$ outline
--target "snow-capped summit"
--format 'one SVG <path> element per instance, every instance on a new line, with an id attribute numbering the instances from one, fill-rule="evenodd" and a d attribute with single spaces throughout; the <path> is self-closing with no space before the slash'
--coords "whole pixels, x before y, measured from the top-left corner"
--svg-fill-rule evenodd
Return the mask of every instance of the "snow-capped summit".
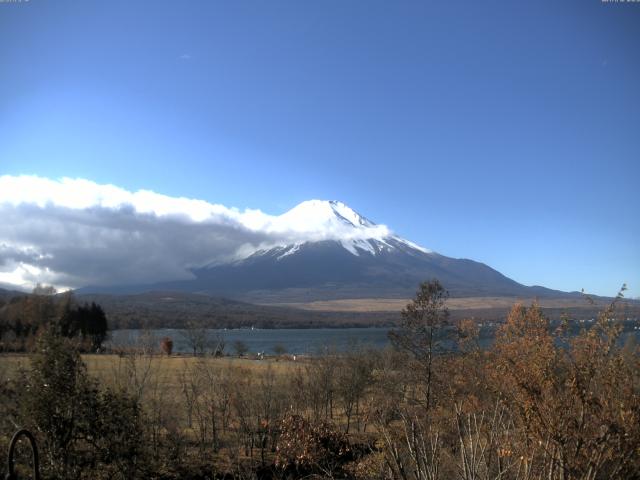
<path id="1" fill-rule="evenodd" d="M 303 225 L 313 228 L 322 227 L 339 222 L 354 227 L 375 227 L 375 224 L 342 202 L 334 200 L 329 201 L 323 200 L 309 200 L 301 203 L 279 217 L 282 222 L 298 225 Z"/>
<path id="2" fill-rule="evenodd" d="M 339 236 L 350 235 L 378 237 L 388 235 L 390 230 L 384 225 L 377 225 L 355 211 L 342 202 L 321 200 L 309 200 L 301 203 L 279 216 L 273 216 L 262 214 L 251 219 L 250 228 L 273 233 L 281 233 L 292 232 L 314 236 L 330 237 L 334 235 Z"/>
<path id="3" fill-rule="evenodd" d="M 385 225 L 378 225 L 357 212 L 341 201 L 309 200 L 301 203 L 280 216 L 264 216 L 253 223 L 254 227 L 272 234 L 276 234 L 281 240 L 276 244 L 262 246 L 251 255 L 278 252 L 277 258 L 280 259 L 299 251 L 302 245 L 324 241 L 336 242 L 353 255 L 369 254 L 374 255 L 402 248 L 413 249 L 423 253 L 432 252 L 396 235 Z"/>

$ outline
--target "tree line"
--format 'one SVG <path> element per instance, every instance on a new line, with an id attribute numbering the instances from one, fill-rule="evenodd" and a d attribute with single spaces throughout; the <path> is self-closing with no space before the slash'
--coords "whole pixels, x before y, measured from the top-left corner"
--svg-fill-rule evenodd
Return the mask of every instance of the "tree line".
<path id="1" fill-rule="evenodd" d="M 102 307 L 94 302 L 88 303 L 78 303 L 71 291 L 59 295 L 54 288 L 37 285 L 31 294 L 12 297 L 4 302 L 0 301 L 0 351 L 22 352 L 31 350 L 35 347 L 37 336 L 44 331 L 50 328 L 55 329 L 60 336 L 77 340 L 79 350 L 83 352 L 95 352 L 101 349 L 102 343 L 106 340 L 108 331 L 108 324 L 106 315 Z"/>

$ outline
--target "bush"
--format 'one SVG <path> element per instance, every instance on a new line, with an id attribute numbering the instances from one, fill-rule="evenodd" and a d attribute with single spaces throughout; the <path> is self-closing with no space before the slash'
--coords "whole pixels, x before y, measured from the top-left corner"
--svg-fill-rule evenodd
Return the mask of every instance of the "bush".
<path id="1" fill-rule="evenodd" d="M 55 478 L 95 478 L 95 468 L 101 464 L 101 471 L 117 473 L 120 478 L 133 478 L 140 459 L 142 430 L 139 404 L 123 394 L 99 389 L 97 382 L 89 377 L 79 354 L 71 340 L 58 336 L 48 330 L 37 340 L 37 351 L 31 359 L 31 368 L 25 374 L 23 391 L 19 394 L 21 398 L 21 418 L 24 425 L 37 433 L 43 452 L 43 474 Z"/>
<path id="2" fill-rule="evenodd" d="M 568 336 L 562 327 L 552 333 L 549 322 L 536 304 L 526 308 L 520 305 L 514 306 L 504 326 L 499 330 L 496 342 L 494 377 L 495 386 L 514 417 L 515 423 L 526 436 L 520 445 L 514 444 L 514 450 L 520 448 L 524 455 L 545 457 L 544 470 L 550 472 L 548 478 L 629 478 L 640 470 L 638 451 L 640 444 L 640 366 L 638 351 L 628 360 L 625 350 L 617 341 L 622 328 L 613 320 L 615 303 L 602 312 L 594 326 L 574 337 Z"/>
<path id="3" fill-rule="evenodd" d="M 160 343 L 160 347 L 162 352 L 166 354 L 167 356 L 171 356 L 173 348 L 173 342 L 171 338 L 169 337 L 163 337 Z"/>
<path id="4" fill-rule="evenodd" d="M 281 422 L 281 433 L 276 450 L 276 466 L 286 471 L 293 471 L 300 475 L 323 474 L 337 474 L 345 464 L 353 459 L 351 448 L 346 435 L 340 432 L 330 424 L 324 422 L 312 423 L 297 415 L 290 415 Z"/>

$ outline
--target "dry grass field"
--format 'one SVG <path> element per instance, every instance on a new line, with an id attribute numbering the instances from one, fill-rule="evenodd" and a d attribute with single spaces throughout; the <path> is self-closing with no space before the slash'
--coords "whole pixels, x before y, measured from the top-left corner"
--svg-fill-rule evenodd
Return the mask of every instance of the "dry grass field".
<path id="1" fill-rule="evenodd" d="M 145 391 L 140 395 L 144 399 L 150 389 L 164 391 L 167 397 L 177 399 L 182 395 L 185 375 L 199 367 L 204 367 L 210 371 L 230 371 L 234 381 L 240 381 L 248 378 L 257 379 L 262 378 L 269 372 L 275 376 L 276 381 L 284 380 L 298 369 L 303 368 L 309 360 L 299 357 L 294 361 L 288 357 L 270 357 L 260 360 L 249 358 L 227 357 L 216 358 L 212 357 L 196 357 L 188 355 L 176 355 L 168 357 L 164 355 L 131 355 L 121 356 L 113 354 L 97 355 L 96 354 L 81 355 L 88 372 L 92 376 L 102 385 L 106 386 Z M 29 356 L 25 354 L 0 354 L 0 375 L 5 378 L 14 378 L 21 368 L 25 369 L 29 368 Z"/>
<path id="2" fill-rule="evenodd" d="M 364 298 L 366 299 L 347 299 L 289 303 L 269 304 L 275 306 L 289 307 L 312 311 L 355 312 L 399 312 L 409 303 L 410 299 Z M 450 310 L 493 309 L 499 308 L 510 309 L 515 303 L 530 304 L 536 300 L 532 298 L 498 297 L 467 297 L 465 298 L 451 298 L 447 299 L 447 305 Z M 537 301 L 542 308 L 576 308 L 593 309 L 592 305 L 582 298 L 556 298 L 554 299 L 541 299 Z M 608 302 L 604 300 L 596 300 L 596 306 L 605 306 Z"/>
<path id="3" fill-rule="evenodd" d="M 237 461 L 250 462 L 260 449 L 256 447 L 249 450 L 237 447 L 238 442 L 243 442 L 244 428 L 257 429 L 251 422 L 258 403 L 259 391 L 271 388 L 273 395 L 284 395 L 288 389 L 289 379 L 296 372 L 303 373 L 311 360 L 299 357 L 294 361 L 287 356 L 265 358 L 261 360 L 251 358 L 174 355 L 149 355 L 136 352 L 124 355 L 110 354 L 85 354 L 81 356 L 89 375 L 95 379 L 102 389 L 107 388 L 124 392 L 138 400 L 146 413 L 146 421 L 154 423 L 148 428 L 181 445 L 183 453 L 182 461 L 187 464 L 192 461 L 195 465 L 203 460 L 196 445 L 211 444 L 211 414 L 210 405 L 227 395 L 233 395 L 239 402 L 226 405 L 226 419 L 217 418 L 228 426 L 218 426 L 218 442 L 225 446 L 214 452 L 208 451 L 208 462 L 214 462 L 221 470 L 231 470 L 237 467 Z M 0 353 L 0 378 L 18 380 L 22 369 L 27 370 L 31 367 L 29 354 Z M 240 413 L 246 417 L 240 417 L 231 411 L 241 407 L 249 400 L 257 402 Z M 263 452 L 269 462 L 273 462 L 274 452 L 270 449 Z M 341 423 L 341 415 L 335 419 Z"/>

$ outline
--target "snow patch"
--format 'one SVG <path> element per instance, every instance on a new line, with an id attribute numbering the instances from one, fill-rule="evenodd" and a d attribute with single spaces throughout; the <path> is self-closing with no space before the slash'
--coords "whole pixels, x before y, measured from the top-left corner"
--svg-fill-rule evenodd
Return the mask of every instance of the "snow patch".
<path id="1" fill-rule="evenodd" d="M 433 252 L 396 235 L 385 225 L 378 225 L 358 213 L 340 201 L 309 200 L 301 203 L 280 216 L 271 216 L 256 210 L 244 213 L 244 224 L 250 228 L 278 237 L 279 241 L 272 243 L 264 243 L 254 248 L 244 248 L 237 258 L 241 260 L 251 255 L 258 255 L 262 253 L 276 254 L 278 260 L 298 252 L 302 244 L 329 240 L 336 241 L 346 250 L 353 255 L 358 256 L 366 254 L 377 255 L 407 249 L 429 254 Z"/>
<path id="2" fill-rule="evenodd" d="M 277 257 L 277 260 L 281 260 L 281 259 L 293 254 L 294 254 L 299 251 L 302 244 L 293 244 L 295 245 L 288 246 L 284 248 L 284 252 Z"/>

